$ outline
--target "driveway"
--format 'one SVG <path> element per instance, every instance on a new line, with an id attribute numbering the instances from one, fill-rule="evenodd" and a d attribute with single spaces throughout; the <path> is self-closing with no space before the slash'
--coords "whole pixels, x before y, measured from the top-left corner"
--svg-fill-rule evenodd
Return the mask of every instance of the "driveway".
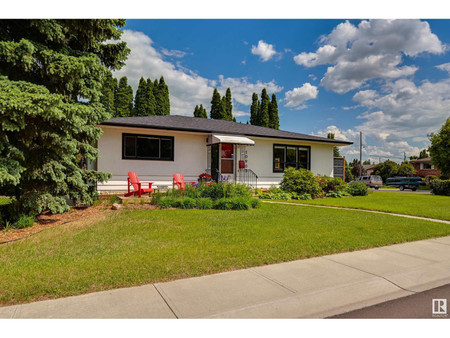
<path id="1" fill-rule="evenodd" d="M 94 293 L 7 307 L 0 307 L 0 318 L 323 318 L 345 313 L 395 299 L 415 294 L 450 283 L 450 236 L 431 239 L 357 251 L 343 253 L 204 276 Z"/>

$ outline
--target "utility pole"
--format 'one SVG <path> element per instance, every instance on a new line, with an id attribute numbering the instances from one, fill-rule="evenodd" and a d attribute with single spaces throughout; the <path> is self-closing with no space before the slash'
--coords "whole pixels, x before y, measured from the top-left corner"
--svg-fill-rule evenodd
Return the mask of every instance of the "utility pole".
<path id="1" fill-rule="evenodd" d="M 406 152 L 404 152 L 404 163 L 406 160 Z"/>
<path id="2" fill-rule="evenodd" d="M 358 176 L 362 176 L 362 132 L 360 132 L 360 175 Z"/>

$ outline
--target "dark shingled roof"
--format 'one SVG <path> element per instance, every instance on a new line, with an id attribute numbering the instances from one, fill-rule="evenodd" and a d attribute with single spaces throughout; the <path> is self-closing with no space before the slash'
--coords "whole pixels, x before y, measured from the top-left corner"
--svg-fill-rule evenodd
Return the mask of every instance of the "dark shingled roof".
<path id="1" fill-rule="evenodd" d="M 175 115 L 170 115 L 166 116 L 152 116 L 122 117 L 112 118 L 101 124 L 104 125 L 130 127 L 159 129 L 211 133 L 261 137 L 287 139 L 329 143 L 341 145 L 349 145 L 353 143 L 351 142 L 330 139 L 311 135 L 279 130 L 229 121 L 190 117 Z"/>

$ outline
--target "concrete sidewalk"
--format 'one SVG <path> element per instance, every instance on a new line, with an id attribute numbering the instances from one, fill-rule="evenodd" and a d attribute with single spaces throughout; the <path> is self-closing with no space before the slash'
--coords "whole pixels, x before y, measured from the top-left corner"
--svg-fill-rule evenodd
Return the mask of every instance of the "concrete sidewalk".
<path id="1" fill-rule="evenodd" d="M 271 265 L 163 283 L 114 290 L 21 305 L 0 308 L 0 318 L 306 318 L 323 318 L 347 312 L 419 292 L 450 283 L 450 236 L 420 241 Z"/>

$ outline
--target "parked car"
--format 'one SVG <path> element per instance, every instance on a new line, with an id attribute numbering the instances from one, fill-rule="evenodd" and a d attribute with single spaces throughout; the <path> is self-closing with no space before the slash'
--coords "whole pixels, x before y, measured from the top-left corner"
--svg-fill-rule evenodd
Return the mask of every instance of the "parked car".
<path id="1" fill-rule="evenodd" d="M 415 192 L 420 185 L 425 185 L 425 183 L 421 177 L 391 177 L 386 180 L 386 186 L 391 186 L 398 187 L 402 191 L 405 189 L 410 189 Z"/>
<path id="2" fill-rule="evenodd" d="M 373 188 L 375 188 L 377 191 L 383 184 L 382 179 L 380 176 L 376 175 L 372 175 L 368 176 L 361 176 L 350 182 L 351 183 L 356 183 L 354 182 L 361 183 L 365 183 L 368 187 Z"/>

